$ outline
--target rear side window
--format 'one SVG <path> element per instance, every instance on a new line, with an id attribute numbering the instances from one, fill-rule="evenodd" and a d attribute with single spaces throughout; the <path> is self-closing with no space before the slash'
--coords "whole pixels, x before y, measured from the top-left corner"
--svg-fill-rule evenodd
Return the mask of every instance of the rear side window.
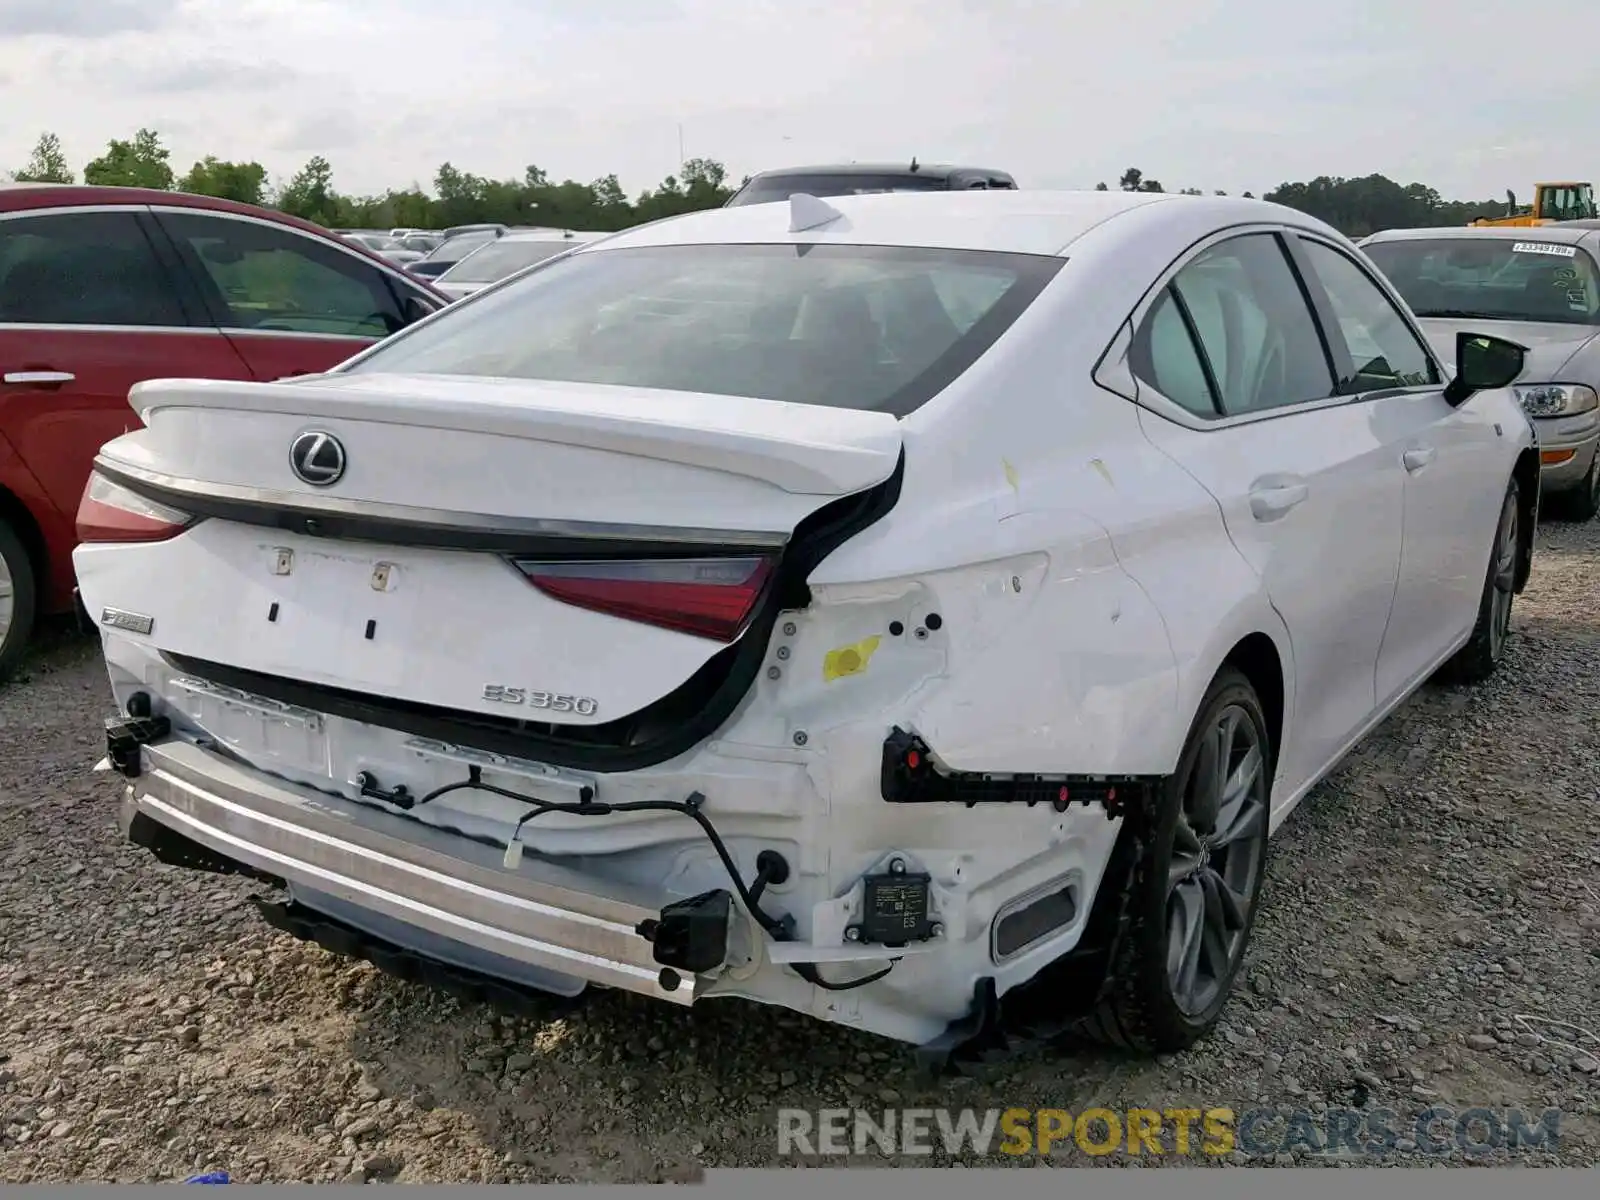
<path id="1" fill-rule="evenodd" d="M 158 219 L 193 269 L 217 312 L 218 323 L 229 329 L 382 338 L 406 324 L 382 272 L 368 262 L 329 243 L 266 223 L 200 214 L 161 212 Z"/>
<path id="2" fill-rule="evenodd" d="M 1181 346 L 1173 343 L 1180 323 L 1191 337 L 1218 411 L 1229 417 L 1329 398 L 1335 394 L 1333 375 L 1318 327 L 1299 281 L 1276 235 L 1246 234 L 1223 241 L 1203 251 L 1177 273 L 1167 291 L 1178 303 L 1170 315 L 1161 305 L 1153 309 L 1140 336 L 1148 347 L 1161 332 L 1165 355 L 1173 365 L 1182 362 Z M 1186 388 L 1193 389 L 1193 372 L 1176 365 L 1168 368 L 1168 378 L 1182 377 Z M 1203 412 L 1191 391 L 1188 398 L 1171 397 L 1192 411 Z M 1149 372 L 1154 361 L 1153 353 L 1134 365 Z M 1181 313 L 1187 323 L 1170 319 Z M 1156 378 L 1148 381 L 1161 390 Z"/>
<path id="3" fill-rule="evenodd" d="M 134 214 L 100 211 L 17 217 L 0 222 L 0 323 L 148 327 L 189 326 L 171 281 Z"/>
<path id="4" fill-rule="evenodd" d="M 1133 356 L 1135 374 L 1149 382 L 1163 395 L 1198 416 L 1213 417 L 1221 415 L 1203 362 L 1177 298 L 1169 286 L 1158 298 L 1135 345 Z"/>
<path id="5" fill-rule="evenodd" d="M 908 414 L 943 389 L 993 344 L 1057 273 L 1064 259 L 1033 255 L 882 246 L 761 244 L 676 246 L 579 252 L 453 310 L 351 364 L 350 371 L 460 375 L 586 383 L 750 397 L 805 404 Z"/>

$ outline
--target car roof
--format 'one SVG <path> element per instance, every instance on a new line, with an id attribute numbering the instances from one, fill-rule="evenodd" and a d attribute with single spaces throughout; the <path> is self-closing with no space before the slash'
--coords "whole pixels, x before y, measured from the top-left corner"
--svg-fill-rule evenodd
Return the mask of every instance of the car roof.
<path id="1" fill-rule="evenodd" d="M 1561 244 L 1576 244 L 1595 237 L 1600 228 L 1600 222 L 1563 222 L 1545 226 L 1494 227 L 1450 226 L 1384 230 L 1373 234 L 1362 240 L 1362 245 L 1384 241 L 1436 240 L 1440 238 L 1524 241 L 1538 241 Z"/>
<path id="2" fill-rule="evenodd" d="M 49 207 L 77 207 L 93 205 L 159 205 L 171 207 L 188 207 L 275 220 L 328 235 L 331 231 L 282 212 L 226 199 L 168 190 L 113 186 L 24 182 L 0 184 L 0 212 Z"/>
<path id="3" fill-rule="evenodd" d="M 100 206 L 154 206 L 185 208 L 248 217 L 290 227 L 335 242 L 389 270 L 394 267 L 365 245 L 316 224 L 280 211 L 220 198 L 167 190 L 97 185 L 14 182 L 0 184 L 0 215 L 32 210 Z M 433 290 L 423 281 L 424 290 Z"/>
<path id="4" fill-rule="evenodd" d="M 1010 173 L 996 169 L 969 165 L 916 163 L 911 159 L 892 163 L 847 163 L 777 168 L 756 173 L 751 179 L 767 179 L 814 175 L 861 176 L 908 175 L 947 178 L 956 173 L 973 173 L 1010 179 Z"/>
<path id="5" fill-rule="evenodd" d="M 703 210 L 646 224 L 610 237 L 591 252 L 659 245 L 827 242 L 1059 255 L 1088 231 L 1125 213 L 1166 205 L 1190 219 L 1203 211 L 1220 226 L 1256 222 L 1291 223 L 1321 230 L 1323 223 L 1273 203 L 1239 197 L 1199 197 L 1168 193 L 1105 191 L 990 190 L 913 192 L 830 197 L 823 202 L 843 215 L 840 221 L 791 234 L 791 202 L 777 202 Z"/>

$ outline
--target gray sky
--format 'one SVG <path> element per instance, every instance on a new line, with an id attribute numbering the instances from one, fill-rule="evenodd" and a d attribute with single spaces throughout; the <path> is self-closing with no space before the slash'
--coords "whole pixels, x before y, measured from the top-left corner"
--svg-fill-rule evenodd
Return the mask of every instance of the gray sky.
<path id="1" fill-rule="evenodd" d="M 161 132 L 180 173 L 202 154 L 262 161 L 281 180 L 314 153 L 329 158 L 340 190 L 362 192 L 429 181 L 441 160 L 482 175 L 518 176 L 529 162 L 582 182 L 615 171 L 630 196 L 678 168 L 680 123 L 685 153 L 721 159 L 734 175 L 800 162 L 878 158 L 962 161 L 1012 170 L 1024 187 L 1089 187 L 1135 165 L 1168 187 L 1264 191 L 1288 179 L 1375 173 L 1432 184 L 1449 198 L 1527 197 L 1535 180 L 1600 176 L 1593 55 L 1600 42 L 1600 5 L 1593 0 L 1517 0 L 1511 8 L 1433 0 L 1338 0 L 1322 7 L 1271 0 L 481 0 L 34 0 L 0 0 L 0 167 L 19 167 L 42 129 L 58 132 L 75 167 L 143 124 Z"/>

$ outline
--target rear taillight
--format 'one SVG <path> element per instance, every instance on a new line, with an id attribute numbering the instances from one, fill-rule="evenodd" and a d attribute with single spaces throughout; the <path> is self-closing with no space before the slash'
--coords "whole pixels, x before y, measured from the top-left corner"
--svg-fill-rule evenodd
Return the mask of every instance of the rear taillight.
<path id="1" fill-rule="evenodd" d="M 732 642 L 744 631 L 775 572 L 773 558 L 751 556 L 730 558 L 670 559 L 571 562 L 515 560 L 515 564 L 534 586 L 554 598 L 579 607 L 724 642 Z"/>
<path id="2" fill-rule="evenodd" d="M 169 539 L 180 533 L 193 522 L 191 515 L 151 501 L 95 472 L 91 475 L 81 499 L 76 519 L 76 531 L 79 542 L 151 542 Z"/>

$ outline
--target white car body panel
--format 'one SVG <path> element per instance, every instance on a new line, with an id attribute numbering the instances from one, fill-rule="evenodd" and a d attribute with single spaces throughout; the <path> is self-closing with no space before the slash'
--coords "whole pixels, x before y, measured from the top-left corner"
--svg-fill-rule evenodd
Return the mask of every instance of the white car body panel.
<path id="1" fill-rule="evenodd" d="M 1324 225 L 1285 209 L 1232 198 L 988 192 L 838 198 L 839 222 L 790 235 L 785 204 L 717 210 L 630 230 L 576 256 L 641 246 L 762 241 L 928 246 L 1065 255 L 1069 262 L 993 348 L 908 417 L 692 394 L 475 379 L 333 374 L 288 384 L 144 383 L 132 400 L 149 425 L 106 446 L 102 460 L 145 475 L 267 493 L 311 509 L 324 500 L 290 473 L 288 445 L 306 429 L 332 430 L 351 448 L 348 476 L 325 497 L 456 514 L 787 534 L 825 504 L 903 474 L 892 510 L 830 552 L 808 575 L 810 605 L 780 614 L 749 689 L 719 728 L 677 756 L 633 770 L 593 771 L 492 759 L 484 778 L 547 795 L 590 784 L 607 803 L 702 796 L 746 879 L 760 849 L 779 849 L 794 872 L 766 895 L 795 921 L 795 942 L 772 942 L 746 923 L 754 954 L 671 995 L 651 979 L 647 950 L 596 940 L 594 968 L 578 966 L 543 908 L 438 894 L 416 926 L 461 948 L 563 975 L 545 986 L 575 990 L 583 978 L 678 1001 L 705 995 L 745 996 L 908 1041 L 926 1041 L 967 1010 L 976 981 L 989 975 L 1002 995 L 1077 944 L 1120 825 L 1095 808 L 886 804 L 877 790 L 884 738 L 892 725 L 918 732 L 950 770 L 1156 777 L 1173 771 L 1202 695 L 1229 653 L 1249 638 L 1279 660 L 1283 698 L 1273 828 L 1360 737 L 1469 637 L 1506 482 L 1531 436 L 1510 392 L 1484 392 L 1453 410 L 1433 390 L 1299 407 L 1200 431 L 1175 419 L 1125 371 L 1125 324 L 1194 244 L 1222 229 L 1281 225 L 1336 239 Z M 204 749 L 181 748 L 131 790 L 130 809 L 282 873 L 311 901 L 392 917 L 418 898 L 374 866 L 407 823 L 365 807 L 350 781 L 368 770 L 423 794 L 461 779 L 464 761 L 380 721 L 302 711 L 198 683 L 162 651 L 344 689 L 486 715 L 483 686 L 500 679 L 599 699 L 591 725 L 651 703 L 710 660 L 717 643 L 557 603 L 489 554 L 341 542 L 213 518 L 164 543 L 82 545 L 74 554 L 86 606 L 151 615 L 151 632 L 102 628 L 116 698 L 150 692 L 188 741 L 202 732 L 231 749 L 230 787 L 256 771 L 261 795 L 223 810 L 206 795 Z M 511 833 L 525 807 L 503 796 L 461 789 L 416 807 L 405 820 L 500 841 L 519 836 L 532 860 L 566 864 L 608 904 L 618 888 L 658 904 L 728 885 L 722 863 L 691 822 L 676 813 L 549 814 Z M 844 935 L 861 877 L 896 853 L 930 875 L 940 935 L 904 949 L 887 978 L 855 991 L 827 992 L 787 969 L 785 961 L 882 966 L 887 954 Z M 1001 910 L 1068 881 L 1081 900 L 1075 919 L 1017 957 L 996 962 L 990 932 Z M 267 559 L 280 548 L 329 567 L 293 598 L 322 620 L 269 633 L 259 612 L 278 592 Z M 347 635 L 373 605 L 360 582 L 378 559 L 400 564 L 393 647 Z M 339 823 L 348 844 L 313 870 L 293 837 L 302 804 Z M 1305 481 L 1306 500 L 1267 522 L 1252 513 L 1251 486 L 1284 473 Z M 823 671 L 830 651 L 865 646 L 862 669 L 840 678 Z M 284 834 L 268 855 L 246 817 L 256 803 Z M 1425 471 L 1402 465 L 1419 440 L 1438 450 Z M 462 877 L 481 878 L 481 848 L 460 851 Z M 530 864 L 507 892 L 536 887 Z"/>

